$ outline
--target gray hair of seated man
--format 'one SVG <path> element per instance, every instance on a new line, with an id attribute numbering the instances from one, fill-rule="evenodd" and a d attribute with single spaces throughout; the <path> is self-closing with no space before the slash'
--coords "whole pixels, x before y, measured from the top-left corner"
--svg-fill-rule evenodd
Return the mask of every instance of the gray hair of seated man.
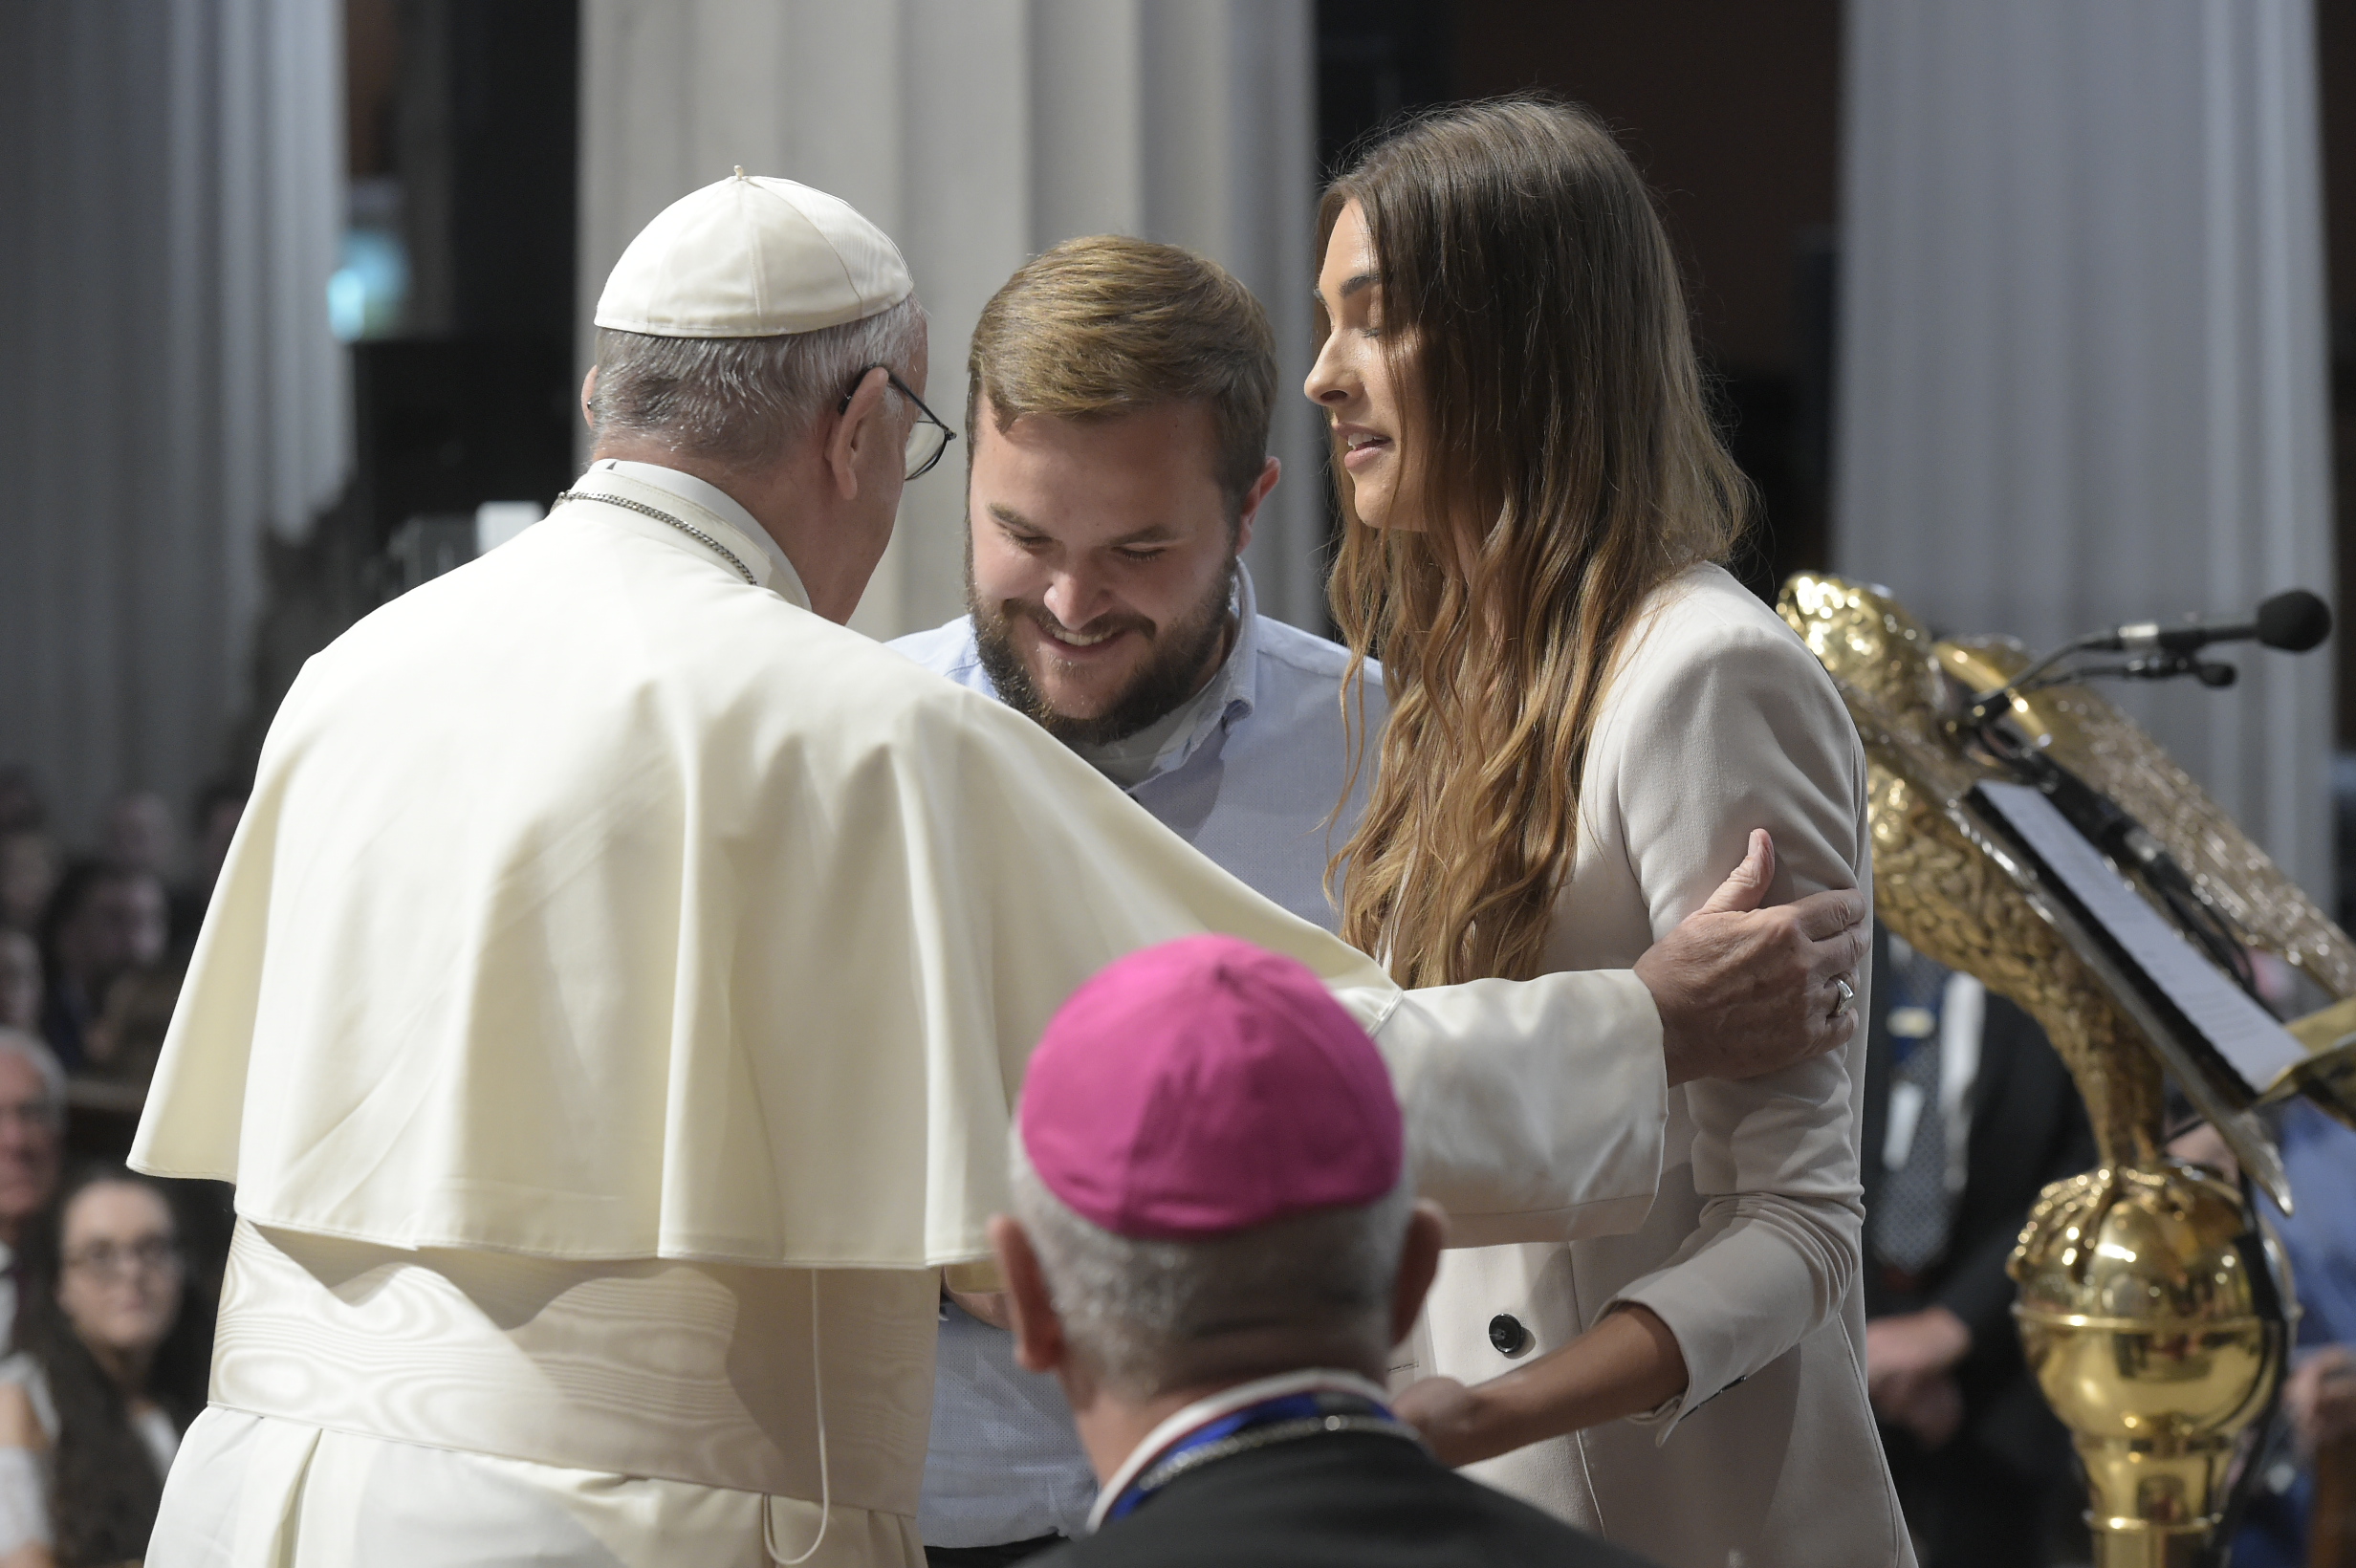
<path id="1" fill-rule="evenodd" d="M 1410 1172 L 1385 1196 L 1365 1207 L 1319 1210 L 1202 1241 L 1138 1239 L 1117 1235 L 1078 1215 L 1040 1182 L 1017 1137 L 1009 1140 L 1014 1209 L 1038 1259 L 1067 1343 L 1088 1372 L 1120 1397 L 1142 1401 L 1180 1388 L 1318 1366 L 1380 1367 L 1390 1349 L 1394 1287 L 1416 1195 Z"/>
<path id="2" fill-rule="evenodd" d="M 600 328 L 597 337 L 597 381 L 590 401 L 598 444 L 622 434 L 643 437 L 738 470 L 767 464 L 853 389 L 862 372 L 881 364 L 907 380 L 927 333 L 927 313 L 912 296 L 861 320 L 805 333 L 748 338 L 670 338 Z"/>
<path id="3" fill-rule="evenodd" d="M 44 1041 L 19 1030 L 0 1028 L 0 1051 L 19 1056 L 31 1064 L 39 1076 L 43 1086 L 42 1104 L 49 1125 L 62 1125 L 66 1107 L 66 1076 L 55 1055 Z"/>

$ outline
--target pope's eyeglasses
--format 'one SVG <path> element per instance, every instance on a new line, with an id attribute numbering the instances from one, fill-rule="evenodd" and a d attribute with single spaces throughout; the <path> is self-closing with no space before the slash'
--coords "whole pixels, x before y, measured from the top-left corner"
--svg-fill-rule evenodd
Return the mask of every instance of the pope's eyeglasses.
<path id="1" fill-rule="evenodd" d="M 936 466 L 956 435 L 889 367 L 878 364 L 862 368 L 839 403 L 838 413 L 845 412 L 862 379 L 874 369 L 884 368 L 890 387 L 907 399 L 917 409 L 919 417 L 910 429 L 905 446 L 905 480 L 914 481 Z"/>

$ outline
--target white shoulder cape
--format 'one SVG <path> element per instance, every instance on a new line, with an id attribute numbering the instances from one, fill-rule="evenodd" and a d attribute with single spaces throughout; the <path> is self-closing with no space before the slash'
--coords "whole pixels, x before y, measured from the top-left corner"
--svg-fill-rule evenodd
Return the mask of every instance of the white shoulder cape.
<path id="1" fill-rule="evenodd" d="M 986 1218 L 1005 1206 L 1004 1140 L 1026 1056 L 1052 1011 L 1095 969 L 1141 946 L 1213 928 L 1305 961 L 1381 1034 L 1406 1100 L 1418 1078 L 1463 1113 L 1418 1137 L 1429 1176 L 1462 1207 L 1556 1232 L 1639 1221 L 1659 1164 L 1658 1022 L 1630 976 L 1538 997 L 1463 987 L 1410 1008 L 1370 959 L 1260 898 L 1198 854 L 1028 720 L 800 607 L 660 521 L 579 500 L 505 547 L 376 611 L 307 664 L 270 730 L 251 800 L 207 917 L 132 1154 L 142 1170 L 232 1181 L 251 1221 L 404 1247 L 462 1246 L 572 1258 L 662 1257 L 800 1267 L 918 1267 L 987 1256 Z M 772 569 L 729 525 L 662 490 L 605 474 L 597 489 L 682 512 L 767 583 Z M 1595 1070 L 1621 1075 L 1633 1123 L 1596 1129 L 1545 1113 L 1591 1096 Z M 1532 1096 L 1513 1087 L 1531 1060 L 1559 1058 L 1566 1036 L 1592 1040 L 1585 1070 Z M 1502 1020 L 1503 1046 L 1472 1070 L 1448 1041 L 1467 1007 Z"/>

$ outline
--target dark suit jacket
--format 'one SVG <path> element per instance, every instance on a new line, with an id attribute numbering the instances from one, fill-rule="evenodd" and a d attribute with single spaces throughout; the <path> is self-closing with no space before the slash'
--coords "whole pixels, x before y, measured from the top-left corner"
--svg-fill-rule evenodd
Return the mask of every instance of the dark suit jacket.
<path id="1" fill-rule="evenodd" d="M 1965 1433 L 2027 1471 L 2066 1465 L 2065 1439 L 2026 1373 L 2011 1311 L 2016 1290 L 2004 1268 L 2033 1202 L 2044 1185 L 2092 1167 L 2097 1156 L 2083 1101 L 2061 1060 L 2035 1021 L 2015 1004 L 1990 993 L 1978 1066 L 1970 1096 L 1967 1177 L 1948 1253 L 1908 1293 L 1890 1286 L 1867 1246 L 1865 1303 L 1868 1318 L 1943 1305 L 1972 1329 L 1974 1347 L 1955 1374 L 1965 1401 Z M 1887 1122 L 1893 1045 L 1878 989 L 1870 1028 L 1861 1134 L 1864 1198 L 1869 1216 L 1886 1175 L 1881 1157 Z M 1886 935 L 1876 925 L 1876 968 L 1887 961 Z"/>
<path id="2" fill-rule="evenodd" d="M 1574 1568 L 1644 1568 L 1644 1560 L 1441 1466 L 1419 1447 L 1388 1436 L 1343 1433 L 1273 1446 L 1221 1459 L 1181 1476 L 1126 1517 L 1028 1560 L 1025 1568 L 1448 1568 L 1549 1564 Z"/>

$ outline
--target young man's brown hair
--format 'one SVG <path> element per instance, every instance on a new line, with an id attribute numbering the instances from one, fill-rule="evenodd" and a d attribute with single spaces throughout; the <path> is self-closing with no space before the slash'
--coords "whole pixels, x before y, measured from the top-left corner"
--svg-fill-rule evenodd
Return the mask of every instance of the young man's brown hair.
<path id="1" fill-rule="evenodd" d="M 1107 234 L 1062 241 L 1017 271 L 985 306 L 971 342 L 967 426 L 969 461 L 975 446 L 982 398 L 987 396 L 1001 433 L 1026 414 L 1079 421 L 1115 417 L 1150 407 L 1200 403 L 1208 406 L 1214 425 L 1216 476 L 1233 519 L 1265 467 L 1276 375 L 1272 334 L 1265 313 L 1248 289 L 1214 262 L 1181 247 Z"/>

